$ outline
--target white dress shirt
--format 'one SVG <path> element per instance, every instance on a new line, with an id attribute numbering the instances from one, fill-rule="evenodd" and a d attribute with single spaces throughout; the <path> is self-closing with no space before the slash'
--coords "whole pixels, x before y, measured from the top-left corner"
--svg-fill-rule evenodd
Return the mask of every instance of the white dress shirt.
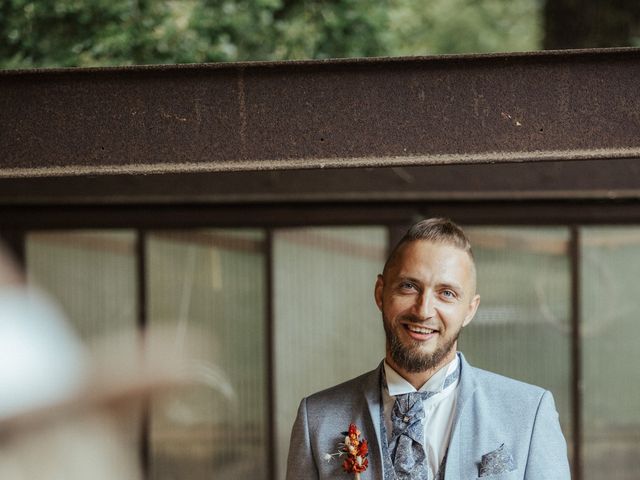
<path id="1" fill-rule="evenodd" d="M 426 391 L 439 392 L 423 402 L 425 411 L 424 426 L 424 444 L 426 458 L 431 474 L 431 478 L 434 478 L 448 448 L 453 422 L 453 416 L 456 404 L 459 380 L 443 389 L 444 383 L 447 376 L 458 368 L 459 360 L 457 354 L 454 359 L 435 373 L 419 391 Z M 385 361 L 384 366 L 388 390 L 383 388 L 382 394 L 387 441 L 390 442 L 393 429 L 391 421 L 391 415 L 396 395 L 404 394 L 417 391 L 414 387 L 390 366 Z"/>

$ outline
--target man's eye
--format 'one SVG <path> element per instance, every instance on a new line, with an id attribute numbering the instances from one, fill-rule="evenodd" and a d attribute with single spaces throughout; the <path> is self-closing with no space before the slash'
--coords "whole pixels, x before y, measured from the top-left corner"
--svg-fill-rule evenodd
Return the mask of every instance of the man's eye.
<path id="1" fill-rule="evenodd" d="M 443 292 L 442 290 L 442 295 L 446 298 L 455 298 L 456 296 L 455 292 L 454 292 L 451 290 L 444 290 Z"/>
<path id="2" fill-rule="evenodd" d="M 415 289 L 415 285 L 413 283 L 409 282 L 403 282 L 400 284 L 400 288 L 403 289 L 407 290 L 408 289 Z"/>

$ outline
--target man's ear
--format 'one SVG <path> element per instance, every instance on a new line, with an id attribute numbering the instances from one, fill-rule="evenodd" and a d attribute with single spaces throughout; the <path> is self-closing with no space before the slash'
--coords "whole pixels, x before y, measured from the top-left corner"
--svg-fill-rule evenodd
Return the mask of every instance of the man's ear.
<path id="1" fill-rule="evenodd" d="M 471 321 L 474 317 L 476 313 L 480 303 L 480 295 L 476 294 L 471 301 L 468 308 L 469 308 L 468 312 L 464 319 L 463 326 L 467 326 Z"/>
<path id="2" fill-rule="evenodd" d="M 380 273 L 377 277 L 374 290 L 374 296 L 376 304 L 381 312 L 382 308 L 383 301 L 382 300 L 383 296 L 383 292 L 384 282 L 383 277 Z"/>

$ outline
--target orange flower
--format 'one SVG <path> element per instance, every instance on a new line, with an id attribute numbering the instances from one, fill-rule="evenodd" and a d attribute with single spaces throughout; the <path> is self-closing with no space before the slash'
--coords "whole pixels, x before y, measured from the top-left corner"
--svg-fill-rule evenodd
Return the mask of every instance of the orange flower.
<path id="1" fill-rule="evenodd" d="M 354 474 L 354 480 L 360 480 L 360 473 L 364 472 L 368 467 L 368 444 L 366 439 L 360 439 L 361 431 L 357 428 L 355 424 L 350 424 L 348 430 L 342 433 L 344 441 L 338 445 L 339 450 L 335 453 L 326 453 L 323 458 L 329 462 L 335 457 L 346 457 L 342 463 L 342 467 L 345 472 Z"/>
<path id="2" fill-rule="evenodd" d="M 363 439 L 361 443 L 360 444 L 359 451 L 359 455 L 363 457 L 366 457 L 368 453 L 368 443 L 366 439 Z"/>
<path id="3" fill-rule="evenodd" d="M 361 432 L 356 426 L 355 424 L 350 424 L 345 436 L 345 442 L 342 451 L 346 453 L 347 457 L 342 464 L 343 469 L 348 473 L 352 473 L 356 474 L 356 478 L 360 478 L 358 474 L 365 471 L 368 466 L 368 459 L 366 458 L 368 454 L 368 444 L 366 439 L 360 439 Z"/>

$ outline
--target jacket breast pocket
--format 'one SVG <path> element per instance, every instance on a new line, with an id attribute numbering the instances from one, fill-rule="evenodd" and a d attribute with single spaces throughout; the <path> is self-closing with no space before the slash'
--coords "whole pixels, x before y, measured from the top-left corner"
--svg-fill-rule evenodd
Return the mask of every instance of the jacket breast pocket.
<path id="1" fill-rule="evenodd" d="M 497 474 L 487 475 L 481 477 L 477 477 L 477 480 L 517 480 L 522 478 L 518 470 Z"/>

